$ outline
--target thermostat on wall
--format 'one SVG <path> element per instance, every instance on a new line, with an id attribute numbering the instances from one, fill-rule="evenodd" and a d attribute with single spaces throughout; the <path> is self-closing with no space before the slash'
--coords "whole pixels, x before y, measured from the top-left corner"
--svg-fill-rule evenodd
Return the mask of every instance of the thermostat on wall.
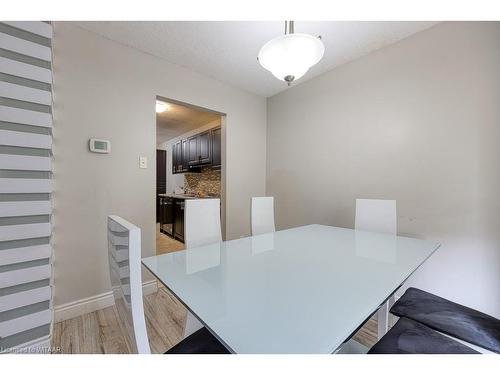
<path id="1" fill-rule="evenodd" d="M 99 139 L 91 138 L 89 141 L 89 147 L 91 152 L 100 153 L 109 153 L 110 151 L 110 141 L 108 140 Z"/>

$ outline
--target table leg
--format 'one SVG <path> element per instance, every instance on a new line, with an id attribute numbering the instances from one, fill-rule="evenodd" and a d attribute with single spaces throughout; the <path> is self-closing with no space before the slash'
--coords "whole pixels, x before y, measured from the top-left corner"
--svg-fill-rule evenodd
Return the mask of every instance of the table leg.
<path id="1" fill-rule="evenodd" d="M 389 312 L 388 301 L 386 301 L 380 308 L 377 313 L 378 331 L 378 338 L 379 340 L 387 333 L 388 329 L 388 323 L 389 316 L 388 318 Z"/>
<path id="2" fill-rule="evenodd" d="M 186 320 L 186 324 L 184 330 L 184 338 L 188 337 L 190 335 L 203 327 L 202 323 L 192 314 L 188 311 L 187 314 Z"/>
<path id="3" fill-rule="evenodd" d="M 390 309 L 391 309 L 395 302 L 395 294 L 394 294 L 389 298 L 388 303 L 388 329 L 392 328 L 392 327 L 394 324 L 394 316 L 390 313 Z"/>
<path id="4" fill-rule="evenodd" d="M 389 312 L 390 309 L 395 302 L 395 295 L 393 294 L 380 308 L 377 313 L 378 327 L 378 338 L 379 340 L 387 333 L 388 329 L 392 327 L 393 323 L 393 316 Z"/>

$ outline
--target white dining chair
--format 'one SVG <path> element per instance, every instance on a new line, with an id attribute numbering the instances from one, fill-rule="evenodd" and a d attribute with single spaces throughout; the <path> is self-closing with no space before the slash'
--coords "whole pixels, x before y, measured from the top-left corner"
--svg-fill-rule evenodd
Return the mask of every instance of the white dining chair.
<path id="1" fill-rule="evenodd" d="M 362 230 L 397 235 L 397 223 L 396 200 L 366 199 L 356 199 L 355 228 L 357 230 Z"/>
<path id="2" fill-rule="evenodd" d="M 366 199 L 356 199 L 355 220 L 355 229 L 359 230 L 383 233 L 393 235 L 397 235 L 397 219 L 396 200 Z M 390 308 L 395 302 L 395 297 L 393 294 L 381 307 L 378 311 L 377 315 L 378 325 L 378 335 L 379 339 L 387 332 L 390 325 L 392 325 L 392 317 L 389 313 Z"/>
<path id="3" fill-rule="evenodd" d="M 185 199 L 184 220 L 184 237 L 186 249 L 222 242 L 220 212 L 220 199 Z M 188 310 L 184 332 L 184 338 L 190 335 L 204 326 L 193 314 L 191 314 Z"/>
<path id="4" fill-rule="evenodd" d="M 252 235 L 256 235 L 273 232 L 275 231 L 274 212 L 274 197 L 253 197 L 251 203 L 251 229 Z"/>
<path id="5" fill-rule="evenodd" d="M 151 354 L 146 326 L 143 303 L 141 259 L 141 232 L 139 228 L 119 216 L 110 215 L 107 223 L 108 243 L 108 254 L 110 274 L 110 278 L 114 300 L 119 319 L 125 328 L 127 334 L 125 338 L 132 353 Z M 217 354 L 228 353 L 227 349 L 203 326 L 168 350 L 165 354 Z"/>
<path id="6" fill-rule="evenodd" d="M 120 319 L 128 334 L 127 340 L 132 353 L 147 354 L 151 353 L 147 334 L 143 304 L 142 282 L 141 275 L 141 232 L 139 228 L 118 216 L 108 216 L 108 254 L 111 285 L 117 311 Z"/>
<path id="7" fill-rule="evenodd" d="M 185 247 L 190 248 L 217 243 L 222 241 L 220 211 L 220 199 L 212 198 L 210 199 L 186 199 L 184 212 L 185 218 L 184 233 Z"/>

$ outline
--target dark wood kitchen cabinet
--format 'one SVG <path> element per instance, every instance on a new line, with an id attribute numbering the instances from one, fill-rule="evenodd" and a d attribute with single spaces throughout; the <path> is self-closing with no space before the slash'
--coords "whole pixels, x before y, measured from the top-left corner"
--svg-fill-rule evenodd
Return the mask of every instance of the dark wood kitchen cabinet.
<path id="1" fill-rule="evenodd" d="M 188 138 L 188 166 L 199 166 L 211 163 L 211 131 L 209 130 Z"/>
<path id="2" fill-rule="evenodd" d="M 211 166 L 215 169 L 221 169 L 221 128 L 211 129 L 182 140 L 175 143 L 172 147 L 172 173 L 200 172 L 202 166 Z"/>
<path id="3" fill-rule="evenodd" d="M 172 146 L 172 173 L 174 174 L 178 173 L 195 172 L 200 172 L 200 168 L 194 167 L 189 165 L 189 139 L 184 139 L 177 142 Z"/>
<path id="4" fill-rule="evenodd" d="M 163 233 L 168 235 L 172 237 L 174 236 L 173 227 L 174 229 L 174 219 L 175 215 L 174 208 L 175 202 L 174 198 L 162 196 L 159 196 L 160 206 L 160 231 Z"/>
<path id="5" fill-rule="evenodd" d="M 212 157 L 212 144 L 211 139 L 212 139 L 211 135 L 212 135 L 211 131 L 209 130 L 198 135 L 198 146 L 199 160 L 199 164 L 210 164 L 212 160 L 211 155 Z"/>
<path id="6" fill-rule="evenodd" d="M 185 201 L 182 199 L 175 199 L 174 216 L 174 237 L 182 242 L 184 242 L 184 205 Z"/>
<path id="7" fill-rule="evenodd" d="M 187 156 L 188 166 L 197 165 L 199 157 L 197 145 L 198 145 L 198 136 L 196 135 L 187 139 Z"/>
<path id="8" fill-rule="evenodd" d="M 172 173 L 182 173 L 183 171 L 182 150 L 182 141 L 177 141 L 172 147 Z"/>
<path id="9" fill-rule="evenodd" d="M 188 172 L 189 171 L 188 158 L 188 141 L 189 140 L 185 139 L 180 142 L 182 143 L 181 150 L 181 156 L 182 160 L 181 165 L 182 165 L 181 170 L 182 173 Z"/>
<path id="10" fill-rule="evenodd" d="M 212 130 L 211 138 L 212 140 L 212 160 L 211 165 L 213 169 L 220 169 L 221 167 L 221 128 L 217 128 Z"/>

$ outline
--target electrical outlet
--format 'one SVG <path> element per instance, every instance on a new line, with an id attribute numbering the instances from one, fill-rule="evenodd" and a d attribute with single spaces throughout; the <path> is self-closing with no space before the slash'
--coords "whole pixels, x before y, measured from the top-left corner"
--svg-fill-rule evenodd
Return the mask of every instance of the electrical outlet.
<path id="1" fill-rule="evenodd" d="M 139 162 L 139 167 L 142 169 L 147 169 L 147 157 L 145 156 L 140 156 Z"/>

